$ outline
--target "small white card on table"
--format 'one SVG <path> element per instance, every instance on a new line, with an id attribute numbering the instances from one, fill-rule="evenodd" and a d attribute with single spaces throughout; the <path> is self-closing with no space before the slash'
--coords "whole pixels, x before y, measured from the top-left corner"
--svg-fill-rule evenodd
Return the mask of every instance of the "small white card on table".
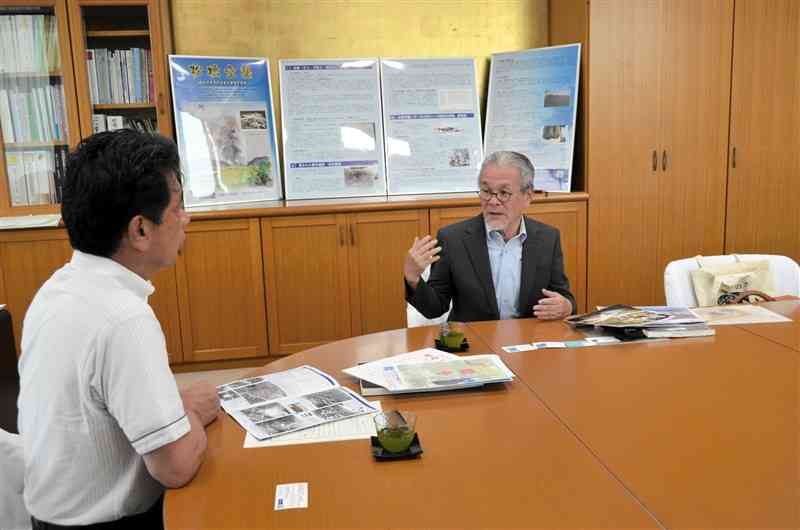
<path id="1" fill-rule="evenodd" d="M 282 484 L 276 485 L 275 506 L 276 511 L 291 509 L 304 508 L 308 508 L 308 482 L 298 483 Z"/>

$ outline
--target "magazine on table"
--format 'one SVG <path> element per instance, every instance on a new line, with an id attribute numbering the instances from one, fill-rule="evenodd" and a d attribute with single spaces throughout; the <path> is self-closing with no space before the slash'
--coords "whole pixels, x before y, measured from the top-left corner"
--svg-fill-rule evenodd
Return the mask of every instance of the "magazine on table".
<path id="1" fill-rule="evenodd" d="M 333 377 L 311 366 L 305 365 L 290 370 L 234 381 L 217 387 L 217 392 L 222 406 L 246 431 L 259 440 L 264 440 L 327 423 L 374 412 L 378 409 L 353 391 L 339 385 Z"/>
<path id="2" fill-rule="evenodd" d="M 373 396 L 379 393 L 403 393 L 440 391 L 475 387 L 490 383 L 513 381 L 514 375 L 497 355 L 492 354 L 461 357 L 431 349 L 425 349 L 379 360 L 346 369 L 344 372 L 386 390 L 386 392 L 374 389 L 368 390 Z"/>
<path id="3" fill-rule="evenodd" d="M 577 326 L 596 326 L 622 328 L 642 328 L 683 326 L 690 325 L 705 325 L 705 320 L 699 317 L 686 308 L 678 307 L 654 306 L 638 307 L 618 304 L 605 307 L 589 313 L 569 317 L 564 320 L 568 323 Z"/>

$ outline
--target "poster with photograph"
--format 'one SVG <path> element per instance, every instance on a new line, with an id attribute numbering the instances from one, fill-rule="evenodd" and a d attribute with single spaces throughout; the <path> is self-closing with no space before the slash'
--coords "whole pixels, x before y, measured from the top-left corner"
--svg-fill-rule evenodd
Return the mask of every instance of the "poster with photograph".
<path id="1" fill-rule="evenodd" d="M 580 61 L 580 43 L 492 55 L 487 103 L 487 111 L 484 148 L 487 154 L 500 150 L 512 150 L 528 155 L 535 168 L 534 189 L 543 191 L 570 192 L 571 184 Z"/>
<path id="2" fill-rule="evenodd" d="M 170 55 L 169 60 L 177 138 L 184 177 L 184 199 L 187 207 L 198 207 L 221 204 L 281 199 L 282 193 L 279 156 L 277 145 L 268 61 L 262 58 L 207 57 Z"/>
<path id="3" fill-rule="evenodd" d="M 283 60 L 279 61 L 284 158 L 284 169 L 287 199 L 306 199 L 385 195 L 386 185 L 382 123 L 381 118 L 379 69 L 377 59 L 304 60 Z"/>
<path id="4" fill-rule="evenodd" d="M 382 94 L 387 162 L 388 188 L 389 195 L 430 193 L 464 192 L 477 190 L 477 175 L 483 158 L 480 111 L 476 88 L 476 78 L 474 58 L 454 58 L 450 59 L 381 59 Z"/>

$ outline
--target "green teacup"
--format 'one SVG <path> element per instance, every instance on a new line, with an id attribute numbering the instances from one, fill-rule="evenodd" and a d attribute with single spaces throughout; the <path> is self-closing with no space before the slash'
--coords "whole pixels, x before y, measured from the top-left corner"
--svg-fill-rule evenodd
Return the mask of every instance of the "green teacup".
<path id="1" fill-rule="evenodd" d="M 444 345 L 445 346 L 451 349 L 460 349 L 464 340 L 464 333 L 459 331 L 450 331 L 442 335 L 441 339 Z"/>
<path id="2" fill-rule="evenodd" d="M 380 444 L 386 451 L 394 453 L 399 453 L 407 450 L 414 439 L 415 433 L 416 414 L 406 411 L 389 411 L 376 414 L 374 418 L 376 426 L 378 440 Z"/>

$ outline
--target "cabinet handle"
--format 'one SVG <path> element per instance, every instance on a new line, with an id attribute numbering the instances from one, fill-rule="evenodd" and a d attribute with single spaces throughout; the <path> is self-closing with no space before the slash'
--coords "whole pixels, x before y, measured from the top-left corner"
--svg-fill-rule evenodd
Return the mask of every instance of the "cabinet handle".
<path id="1" fill-rule="evenodd" d="M 345 246 L 345 237 L 344 232 L 345 234 L 345 227 L 340 225 L 339 230 L 339 242 L 340 246 Z"/>
<path id="2" fill-rule="evenodd" d="M 355 230 L 355 226 L 351 224 L 350 227 L 350 237 L 351 245 L 355 247 L 356 241 Z"/>
<path id="3" fill-rule="evenodd" d="M 658 163 L 658 159 L 657 150 L 653 150 L 652 155 L 652 170 L 653 172 L 657 171 Z"/>
<path id="4" fill-rule="evenodd" d="M 732 168 L 735 169 L 736 167 L 736 149 L 735 145 L 732 149 Z"/>
<path id="5" fill-rule="evenodd" d="M 662 155 L 662 171 L 666 171 L 667 165 L 667 154 L 666 150 L 663 150 Z"/>

